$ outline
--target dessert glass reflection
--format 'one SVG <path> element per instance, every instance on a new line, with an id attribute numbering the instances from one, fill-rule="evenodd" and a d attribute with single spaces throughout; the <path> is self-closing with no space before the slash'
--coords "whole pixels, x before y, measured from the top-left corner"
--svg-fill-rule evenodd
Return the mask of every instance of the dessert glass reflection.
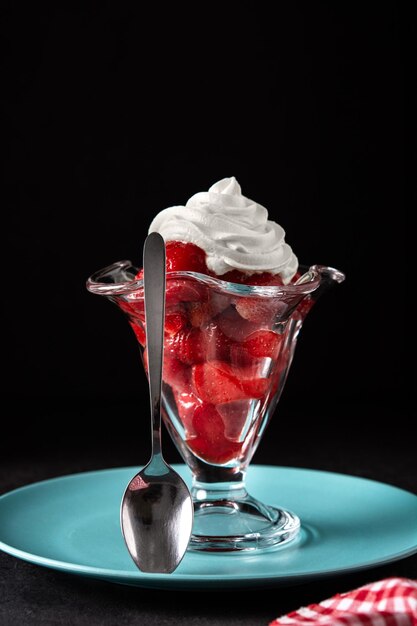
<path id="1" fill-rule="evenodd" d="M 192 491 L 195 513 L 190 549 L 212 551 L 252 551 L 291 541 L 299 532 L 300 522 L 296 512 L 287 511 L 277 503 L 262 503 L 246 491 L 245 478 L 248 467 L 281 395 L 304 319 L 319 296 L 329 287 L 344 280 L 344 274 L 332 268 L 318 265 L 298 268 L 298 260 L 284 241 L 284 231 L 276 224 L 267 220 L 267 210 L 243 197 L 235 179 L 223 179 L 204 194 L 196 194 L 185 207 L 172 207 L 160 213 L 151 225 L 150 230 L 159 230 L 167 242 L 166 306 L 163 375 L 163 417 L 165 425 L 192 474 Z M 92 293 L 103 295 L 118 305 L 126 315 L 141 348 L 144 366 L 147 371 L 146 326 L 144 307 L 143 273 L 129 261 L 119 261 L 88 278 L 87 287 Z M 216 237 L 209 239 L 210 221 L 219 230 Z M 267 243 L 264 254 L 258 238 Z M 256 223 L 251 234 L 251 221 Z"/>

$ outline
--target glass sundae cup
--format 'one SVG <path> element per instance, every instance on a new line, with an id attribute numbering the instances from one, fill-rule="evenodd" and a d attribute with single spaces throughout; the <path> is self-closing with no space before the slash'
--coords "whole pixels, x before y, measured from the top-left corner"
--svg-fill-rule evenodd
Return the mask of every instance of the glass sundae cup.
<path id="1" fill-rule="evenodd" d="M 309 268 L 300 268 L 302 274 L 296 282 L 281 286 L 254 286 L 239 284 L 191 271 L 173 271 L 167 273 L 164 361 L 163 372 L 163 420 L 170 434 L 192 475 L 192 491 L 195 513 L 190 549 L 212 551 L 252 551 L 290 541 L 297 535 L 301 524 L 296 512 L 284 510 L 278 503 L 262 503 L 248 494 L 245 485 L 246 472 L 281 395 L 294 353 L 299 332 L 306 316 L 318 297 L 329 287 L 344 280 L 344 274 L 330 267 L 315 265 Z M 128 261 L 120 261 L 97 272 L 87 280 L 87 287 L 90 292 L 105 296 L 116 304 L 125 313 L 139 343 L 145 371 L 147 367 L 143 280 L 136 278 L 139 270 Z"/>

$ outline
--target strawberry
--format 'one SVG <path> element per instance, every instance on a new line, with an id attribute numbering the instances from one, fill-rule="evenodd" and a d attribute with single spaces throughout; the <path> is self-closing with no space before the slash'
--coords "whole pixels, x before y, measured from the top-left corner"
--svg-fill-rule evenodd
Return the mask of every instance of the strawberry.
<path id="1" fill-rule="evenodd" d="M 174 356 L 187 365 L 213 360 L 227 360 L 230 355 L 231 342 L 229 338 L 224 335 L 214 322 L 203 329 L 197 328 L 189 328 L 181 329 L 176 335 L 166 338 L 166 348 Z"/>
<path id="2" fill-rule="evenodd" d="M 251 356 L 260 358 L 261 357 L 268 357 L 273 359 L 277 358 L 281 342 L 283 337 L 274 332 L 269 330 L 260 330 L 253 333 L 243 341 L 241 345 Z"/>
<path id="3" fill-rule="evenodd" d="M 122 311 L 131 317 L 142 322 L 145 320 L 144 296 L 143 289 L 141 289 L 122 297 L 118 298 L 116 302 Z"/>
<path id="4" fill-rule="evenodd" d="M 236 270 L 231 270 L 231 271 L 216 277 L 222 280 L 234 283 L 256 286 L 282 286 L 283 282 L 281 276 L 278 274 L 274 274 L 267 272 L 257 273 L 248 275 L 247 273 Z"/>
<path id="5" fill-rule="evenodd" d="M 193 425 L 195 436 L 199 436 L 206 439 L 207 443 L 213 445 L 224 437 L 224 423 L 215 406 L 209 403 L 204 403 L 197 407 L 196 408 L 193 415 Z"/>
<path id="6" fill-rule="evenodd" d="M 195 409 L 193 417 L 193 427 L 196 436 L 187 440 L 187 444 L 194 453 L 208 463 L 214 463 L 221 464 L 226 463 L 236 457 L 241 450 L 241 444 L 228 440 L 224 434 L 224 424 L 222 419 L 216 408 L 211 404 L 203 404 Z"/>
<path id="7" fill-rule="evenodd" d="M 271 399 L 278 391 L 280 386 L 283 382 L 283 375 L 286 368 L 285 364 L 279 363 L 281 364 L 276 365 L 275 369 L 272 376 L 272 382 L 270 394 Z"/>
<path id="8" fill-rule="evenodd" d="M 226 361 L 230 359 L 230 352 L 233 341 L 223 333 L 215 322 L 211 322 L 203 331 L 205 354 L 205 361 L 215 360 Z"/>
<path id="9" fill-rule="evenodd" d="M 173 388 L 174 392 L 177 391 L 190 388 L 191 376 L 190 368 L 185 365 L 177 359 L 166 352 L 164 353 L 163 368 L 163 381 Z M 148 373 L 148 354 L 146 346 L 142 354 L 144 368 L 147 375 Z"/>
<path id="10" fill-rule="evenodd" d="M 199 328 L 192 328 L 190 329 L 183 329 L 173 336 L 166 338 L 165 345 L 167 351 L 182 362 L 189 365 L 202 362 L 206 359 L 205 342 L 205 335 Z"/>
<path id="11" fill-rule="evenodd" d="M 254 357 L 243 347 L 242 343 L 235 342 L 231 347 L 230 352 L 230 362 L 233 366 L 238 368 L 245 367 L 262 368 L 263 363 L 261 359 L 257 359 Z"/>
<path id="12" fill-rule="evenodd" d="M 178 241 L 169 241 L 166 245 L 166 268 L 167 272 L 174 271 L 185 271 L 196 272 L 206 274 L 207 272 L 206 259 L 206 253 L 199 247 L 192 243 L 186 243 Z"/>
<path id="13" fill-rule="evenodd" d="M 247 278 L 247 274 L 243 273 L 238 270 L 232 270 L 224 274 L 220 275 L 217 276 L 218 279 L 233 283 L 240 284 L 245 283 L 245 279 Z"/>
<path id="14" fill-rule="evenodd" d="M 220 404 L 237 400 L 252 398 L 261 398 L 268 388 L 269 380 L 265 378 L 253 378 L 253 370 L 250 368 L 241 368 L 233 367 L 228 363 L 221 361 L 210 361 L 194 365 L 192 369 L 192 386 L 195 393 L 203 402 L 210 402 L 216 404 Z"/>
<path id="15" fill-rule="evenodd" d="M 227 309 L 231 303 L 232 299 L 232 295 L 220 293 L 215 291 L 210 291 L 210 302 L 212 315 L 213 317 Z"/>
<path id="16" fill-rule="evenodd" d="M 248 377 L 246 380 L 242 381 L 242 385 L 245 392 L 247 398 L 262 398 L 268 390 L 271 381 L 267 378 L 258 378 Z"/>
<path id="17" fill-rule="evenodd" d="M 265 298 L 261 296 L 250 296 L 236 298 L 236 309 L 241 317 L 246 320 L 268 326 L 272 324 L 274 320 L 282 316 L 287 309 L 287 305 L 278 298 Z"/>
<path id="18" fill-rule="evenodd" d="M 166 306 L 168 307 L 178 305 L 179 303 L 198 302 L 207 301 L 207 289 L 201 284 L 191 278 L 189 279 L 180 279 L 170 278 L 168 275 L 166 283 Z"/>
<path id="19" fill-rule="evenodd" d="M 241 367 L 251 368 L 253 373 L 253 377 L 258 378 L 261 371 L 262 373 L 265 365 L 264 359 L 267 357 L 275 360 L 278 356 L 283 337 L 272 331 L 266 330 L 258 330 L 249 335 L 243 342 L 235 343 L 231 346 L 230 353 L 230 361 L 234 366 Z"/>
<path id="20" fill-rule="evenodd" d="M 225 464 L 239 457 L 243 445 L 240 443 L 233 442 L 225 438 L 216 441 L 214 445 L 203 437 L 199 436 L 188 440 L 187 441 L 188 446 L 192 451 L 193 453 L 207 463 L 216 464 Z"/>
<path id="21" fill-rule="evenodd" d="M 198 302 L 207 299 L 206 289 L 196 281 L 192 279 L 182 279 L 170 278 L 168 274 L 166 282 L 166 306 L 169 307 L 177 305 L 182 302 Z M 198 248 L 192 244 L 183 244 L 180 242 L 171 242 L 167 244 L 167 271 L 178 271 L 182 270 L 195 271 L 200 271 L 201 267 L 199 270 L 186 267 L 180 267 L 181 263 L 178 263 L 178 267 L 175 267 L 175 260 L 173 256 L 172 263 L 168 260 L 168 246 L 171 244 L 178 244 L 178 246 L 185 246 L 187 245 Z M 137 306 L 141 306 L 144 312 L 144 291 L 142 287 L 128 296 L 129 300 L 138 300 Z M 137 280 L 143 279 L 143 268 L 136 275 Z"/>
<path id="22" fill-rule="evenodd" d="M 144 347 L 146 343 L 146 335 L 145 331 L 143 327 L 140 323 L 129 321 L 130 324 L 132 328 L 139 343 Z"/>
<path id="23" fill-rule="evenodd" d="M 297 312 L 301 317 L 303 319 L 305 318 L 315 303 L 315 300 L 310 296 L 312 295 L 308 295 L 300 302 L 297 308 Z"/>
<path id="24" fill-rule="evenodd" d="M 189 386 L 191 377 L 191 372 L 189 367 L 176 358 L 165 352 L 163 363 L 163 380 L 174 389 L 185 389 Z"/>
<path id="25" fill-rule="evenodd" d="M 177 241 L 170 241 L 166 243 L 166 272 L 179 271 L 189 271 L 207 274 L 208 270 L 206 264 L 206 252 L 194 244 Z M 137 273 L 135 277 L 136 280 L 143 280 L 143 267 Z"/>
<path id="26" fill-rule="evenodd" d="M 165 333 L 169 335 L 174 335 L 182 329 L 187 325 L 188 321 L 186 314 L 180 309 L 171 309 L 165 313 L 165 326 L 164 324 Z"/>
<path id="27" fill-rule="evenodd" d="M 192 326 L 201 327 L 205 325 L 213 319 L 218 314 L 224 311 L 230 304 L 232 298 L 228 295 L 213 291 L 208 293 L 209 299 L 205 301 L 187 303 L 187 309 L 190 322 Z"/>
<path id="28" fill-rule="evenodd" d="M 186 432 L 187 437 L 194 436 L 193 418 L 195 410 L 202 404 L 195 395 L 190 391 L 179 389 L 174 389 L 174 396 L 179 416 Z"/>
<path id="29" fill-rule="evenodd" d="M 211 302 L 207 301 L 206 302 L 188 302 L 187 307 L 188 319 L 193 327 L 200 327 L 204 325 L 211 320 L 213 315 L 212 311 Z"/>
<path id="30" fill-rule="evenodd" d="M 283 282 L 281 276 L 278 274 L 273 274 L 266 272 L 261 273 L 256 273 L 245 277 L 244 284 L 252 286 L 282 286 Z"/>
<path id="31" fill-rule="evenodd" d="M 204 402 L 209 402 L 217 404 L 245 398 L 240 382 L 235 375 L 235 370 L 229 365 L 223 362 L 213 361 L 196 365 L 192 369 L 192 384 L 195 394 Z"/>
<path id="32" fill-rule="evenodd" d="M 246 427 L 248 420 L 250 421 L 253 413 L 253 400 L 240 400 L 232 402 L 217 405 L 216 408 L 222 419 L 224 424 L 225 434 L 227 438 L 237 442 L 242 442 L 246 433 Z"/>
<path id="33" fill-rule="evenodd" d="M 235 306 L 230 306 L 215 318 L 219 328 L 225 336 L 234 341 L 243 341 L 251 334 L 259 329 L 260 325 L 242 318 L 236 310 Z"/>
<path id="34" fill-rule="evenodd" d="M 142 358 L 144 369 L 147 376 L 148 373 L 148 354 L 146 346 L 145 347 L 145 348 L 141 354 L 142 354 Z"/>

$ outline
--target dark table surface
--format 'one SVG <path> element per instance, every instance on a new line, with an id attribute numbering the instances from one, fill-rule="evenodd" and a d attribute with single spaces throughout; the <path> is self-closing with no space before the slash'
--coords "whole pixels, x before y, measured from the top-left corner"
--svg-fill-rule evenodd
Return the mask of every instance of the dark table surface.
<path id="1" fill-rule="evenodd" d="M 417 555 L 379 567 L 347 575 L 334 576 L 291 587 L 217 592 L 163 591 L 116 585 L 54 571 L 24 562 L 0 552 L 0 625 L 53 625 L 57 624 L 117 626 L 139 624 L 143 626 L 158 624 L 211 624 L 265 626 L 276 617 L 304 605 L 322 600 L 338 592 L 342 592 L 381 578 L 394 575 L 417 579 Z M 303 446 L 283 447 L 278 459 L 274 446 L 261 448 L 255 456 L 254 462 L 316 468 L 361 476 L 385 482 L 417 493 L 417 466 L 412 437 L 394 434 L 386 427 L 384 436 L 376 436 L 371 427 L 369 434 L 341 433 L 337 429 L 320 433 L 315 439 L 305 438 Z M 46 445 L 36 451 L 29 449 L 3 455 L 0 487 L 2 493 L 25 484 L 69 473 L 135 464 L 135 451 L 132 445 L 127 449 L 118 442 L 107 440 L 91 446 L 91 440 L 78 445 L 76 450 L 63 446 L 53 451 Z"/>

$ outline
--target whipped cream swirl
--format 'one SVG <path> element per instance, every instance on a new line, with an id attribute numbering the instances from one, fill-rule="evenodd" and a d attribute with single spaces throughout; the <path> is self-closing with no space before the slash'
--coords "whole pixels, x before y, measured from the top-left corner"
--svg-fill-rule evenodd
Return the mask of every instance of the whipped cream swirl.
<path id="1" fill-rule="evenodd" d="M 211 187 L 208 192 L 203 192 L 193 195 L 184 206 L 173 206 L 161 211 L 150 224 L 149 232 L 159 232 L 166 241 L 177 241 L 194 243 L 205 251 L 207 267 L 218 276 L 235 269 L 248 274 L 267 272 L 280 275 L 284 283 L 288 284 L 298 269 L 298 261 L 291 248 L 285 241 L 285 231 L 280 225 L 268 219 L 268 212 L 266 208 L 242 195 L 240 186 L 235 177 L 221 179 Z"/>

